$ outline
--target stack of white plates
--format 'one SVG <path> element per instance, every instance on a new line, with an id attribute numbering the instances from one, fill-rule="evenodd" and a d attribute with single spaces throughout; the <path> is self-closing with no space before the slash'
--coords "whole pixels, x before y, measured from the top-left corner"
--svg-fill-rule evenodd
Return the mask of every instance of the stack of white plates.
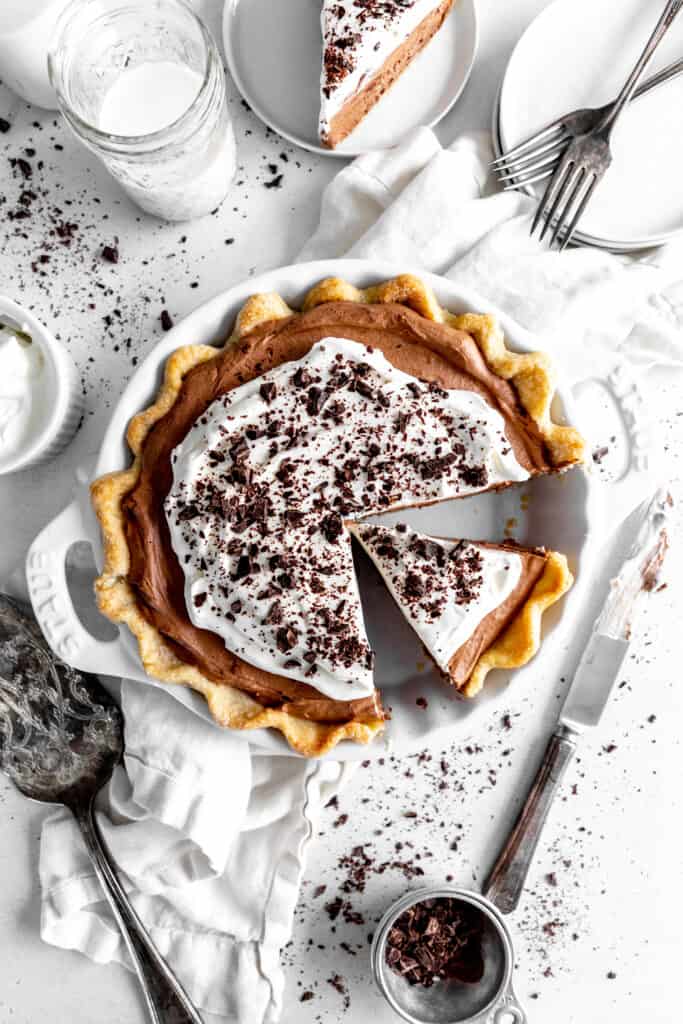
<path id="1" fill-rule="evenodd" d="M 664 0 L 654 3 L 630 0 L 555 0 L 537 17 L 518 42 L 506 70 L 493 116 L 493 137 L 497 155 L 514 146 L 562 114 L 583 107 L 598 107 L 614 99 L 639 55 L 663 7 Z M 615 127 L 612 139 L 613 162 L 584 213 L 575 241 L 623 253 L 664 244 L 683 231 L 683 77 L 677 77 L 630 104 Z M 642 79 L 683 56 L 683 12 L 674 22 Z M 528 186 L 529 193 L 541 197 L 548 180 Z"/>

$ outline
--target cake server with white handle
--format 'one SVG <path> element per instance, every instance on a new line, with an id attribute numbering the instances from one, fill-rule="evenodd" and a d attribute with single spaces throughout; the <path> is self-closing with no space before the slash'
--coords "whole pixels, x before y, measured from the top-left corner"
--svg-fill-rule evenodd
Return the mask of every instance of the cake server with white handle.
<path id="1" fill-rule="evenodd" d="M 580 660 L 560 714 L 558 724 L 548 744 L 542 761 L 521 811 L 483 887 L 484 894 L 504 913 L 510 913 L 517 906 L 546 818 L 583 730 L 598 725 L 630 645 L 631 623 L 641 595 L 653 589 L 668 545 L 666 526 L 671 499 L 665 490 L 659 489 L 650 500 L 644 502 L 634 514 L 637 530 L 636 539 L 622 560 L 618 574 L 611 580 L 607 597 Z"/>

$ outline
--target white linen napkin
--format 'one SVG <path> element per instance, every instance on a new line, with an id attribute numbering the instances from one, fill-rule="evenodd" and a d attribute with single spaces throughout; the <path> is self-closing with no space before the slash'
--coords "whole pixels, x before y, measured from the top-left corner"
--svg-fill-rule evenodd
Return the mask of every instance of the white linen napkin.
<path id="1" fill-rule="evenodd" d="M 125 680 L 120 691 L 126 723 L 126 755 L 99 807 L 101 826 L 127 881 L 132 900 L 160 948 L 199 1007 L 236 1024 L 272 1024 L 279 1015 L 283 983 L 278 951 L 289 938 L 304 858 L 319 807 L 344 783 L 352 767 L 251 754 L 244 737 L 212 728 L 162 690 Z M 683 247 L 674 245 L 635 260 L 589 249 L 552 253 L 527 236 L 532 202 L 523 195 L 493 192 L 487 179 L 488 143 L 484 138 L 462 138 L 449 150 L 442 149 L 431 131 L 422 129 L 398 149 L 362 157 L 340 171 L 324 193 L 319 227 L 299 256 L 299 260 L 347 256 L 393 260 L 398 266 L 441 273 L 476 291 L 538 335 L 571 380 L 608 372 L 617 359 L 631 361 L 653 388 L 683 370 Z M 68 814 L 59 811 L 45 822 L 41 843 L 42 935 L 47 942 L 81 951 L 99 962 L 125 961 L 125 953 Z"/>

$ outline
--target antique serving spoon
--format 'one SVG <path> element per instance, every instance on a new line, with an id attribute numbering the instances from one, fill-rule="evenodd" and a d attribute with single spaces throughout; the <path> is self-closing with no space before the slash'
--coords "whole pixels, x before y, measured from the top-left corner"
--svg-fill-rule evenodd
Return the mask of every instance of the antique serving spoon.
<path id="1" fill-rule="evenodd" d="M 143 990 L 146 1004 L 152 1024 L 202 1024 L 201 1018 L 152 941 L 125 893 L 94 817 L 94 798 L 108 781 L 123 752 L 122 716 L 118 707 L 96 678 L 73 670 L 53 655 L 28 607 L 0 593 L 0 767 L 24 795 L 37 801 L 62 804 L 72 812 L 79 826 L 93 867 L 120 929 Z"/>

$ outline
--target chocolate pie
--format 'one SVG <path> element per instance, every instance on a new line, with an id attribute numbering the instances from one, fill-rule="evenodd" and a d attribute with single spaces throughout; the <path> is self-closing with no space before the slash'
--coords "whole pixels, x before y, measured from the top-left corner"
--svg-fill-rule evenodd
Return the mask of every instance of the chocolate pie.
<path id="1" fill-rule="evenodd" d="M 537 651 L 540 641 L 541 614 L 569 588 L 573 580 L 563 555 L 541 549 L 529 549 L 513 543 L 500 544 L 431 537 L 416 532 L 404 524 L 388 527 L 368 523 L 355 523 L 348 526 L 380 573 L 397 604 L 434 663 L 462 694 L 470 698 L 481 690 L 487 673 L 494 668 L 516 668 L 526 663 Z"/>
<path id="2" fill-rule="evenodd" d="M 452 0 L 332 0 L 324 0 L 321 17 L 323 49 L 319 135 L 324 146 L 334 148 L 348 136 L 440 29 L 452 7 Z"/>
<path id="3" fill-rule="evenodd" d="M 238 729 L 277 727 L 297 751 L 317 756 L 345 738 L 368 742 L 383 726 L 385 715 L 373 683 L 373 653 L 366 637 L 353 564 L 349 527 L 374 514 L 466 496 L 568 468 L 582 458 L 582 440 L 573 428 L 556 424 L 549 418 L 553 387 L 545 356 L 510 352 L 494 317 L 471 314 L 454 315 L 440 308 L 432 292 L 419 279 L 406 275 L 362 291 L 336 278 L 323 281 L 306 296 L 301 313 L 291 310 L 277 294 L 253 295 L 239 312 L 233 334 L 223 349 L 200 345 L 179 348 L 167 362 L 163 384 L 155 403 L 130 421 L 127 438 L 135 459 L 129 469 L 96 480 L 91 491 L 104 536 L 104 570 L 95 584 L 100 608 L 111 620 L 126 623 L 137 638 L 145 671 L 159 680 L 186 684 L 203 693 L 217 722 Z M 531 646 L 537 647 L 539 612 L 530 616 Z M 567 577 L 553 591 L 553 601 L 566 589 Z"/>

